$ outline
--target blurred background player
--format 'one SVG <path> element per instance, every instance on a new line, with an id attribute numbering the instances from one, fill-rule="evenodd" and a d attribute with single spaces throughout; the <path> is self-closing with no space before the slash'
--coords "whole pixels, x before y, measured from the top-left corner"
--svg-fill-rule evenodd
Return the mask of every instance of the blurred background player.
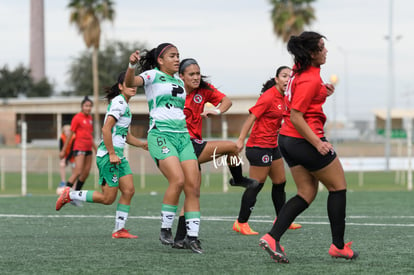
<path id="1" fill-rule="evenodd" d="M 60 152 L 60 158 L 63 158 L 71 140 L 73 135 L 76 136 L 73 147 L 73 153 L 75 160 L 75 167 L 72 174 L 66 182 L 66 186 L 72 187 L 76 190 L 81 190 L 90 172 L 92 161 L 92 148 L 96 153 L 96 146 L 93 139 L 93 122 L 91 112 L 93 105 L 92 100 L 85 96 L 81 103 L 81 111 L 72 118 L 71 125 L 70 134 L 67 138 Z"/>
<path id="2" fill-rule="evenodd" d="M 73 153 L 73 145 L 75 137 L 75 135 L 72 135 L 71 139 L 68 144 L 67 148 L 66 148 L 64 157 L 60 159 L 59 166 L 60 176 L 61 180 L 59 185 L 57 188 L 56 192 L 59 196 L 60 195 L 64 188 L 66 184 L 66 168 L 68 165 L 71 169 L 71 173 L 74 173 L 73 172 L 75 165 Z M 62 128 L 62 132 L 60 137 L 59 140 L 59 153 L 62 149 L 64 144 L 65 144 L 66 140 L 70 135 L 71 131 L 70 130 L 70 125 L 64 125 Z"/>

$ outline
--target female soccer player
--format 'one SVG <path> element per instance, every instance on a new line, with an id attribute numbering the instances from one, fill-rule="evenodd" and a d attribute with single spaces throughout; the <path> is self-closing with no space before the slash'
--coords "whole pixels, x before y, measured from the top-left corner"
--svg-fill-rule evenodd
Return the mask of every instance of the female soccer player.
<path id="1" fill-rule="evenodd" d="M 185 95 L 184 84 L 177 74 L 180 62 L 178 49 L 172 43 L 164 43 L 149 51 L 142 57 L 138 51 L 131 54 L 129 67 L 126 76 L 126 83 L 128 87 L 135 87 L 144 86 L 145 92 L 149 107 L 150 123 L 148 134 L 148 147 L 151 155 L 163 175 L 167 178 L 169 185 L 164 195 L 161 210 L 162 219 L 160 237 L 161 244 L 170 245 L 174 243 L 171 229 L 177 211 L 180 195 L 183 190 L 185 194 L 184 209 L 187 226 L 187 235 L 185 239 L 185 245 L 196 253 L 204 253 L 198 240 L 200 221 L 200 216 L 199 190 L 198 186 L 199 178 L 197 158 L 194 151 L 186 125 L 184 111 Z M 143 72 L 135 77 L 135 69 L 138 62 Z"/>
<path id="2" fill-rule="evenodd" d="M 242 127 L 237 143 L 237 146 L 241 152 L 244 146 L 244 141 L 252 127 L 252 131 L 246 145 L 246 156 L 250 164 L 249 176 L 259 182 L 259 185 L 255 188 L 246 189 L 242 197 L 239 215 L 233 226 L 233 230 L 244 235 L 257 235 L 258 233 L 249 227 L 248 220 L 255 205 L 257 196 L 263 187 L 268 175 L 272 181 L 272 199 L 277 218 L 277 216 L 285 202 L 286 198 L 285 188 L 286 180 L 283 161 L 278 147 L 277 138 L 277 134 L 280 128 L 285 104 L 283 99 L 284 95 L 291 71 L 290 67 L 282 66 L 277 69 L 275 77 L 270 79 L 264 84 L 261 91 L 261 95 L 254 106 L 249 109 L 249 115 Z M 301 225 L 292 223 L 289 229 L 299 229 Z"/>
<path id="3" fill-rule="evenodd" d="M 71 125 L 71 132 L 64 144 L 59 154 L 60 158 L 64 157 L 70 141 L 74 133 L 76 136 L 73 147 L 73 153 L 75 160 L 75 167 L 73 172 L 66 183 L 66 186 L 72 187 L 75 184 L 75 190 L 81 190 L 82 187 L 90 172 L 92 160 L 92 148 L 96 153 L 96 146 L 93 140 L 93 128 L 91 112 L 94 103 L 86 96 L 81 103 L 81 111 L 72 118 Z"/>
<path id="4" fill-rule="evenodd" d="M 304 32 L 298 36 L 291 36 L 288 42 L 287 48 L 294 58 L 293 74 L 289 81 L 285 94 L 285 100 L 287 109 L 283 116 L 284 121 L 279 134 L 279 148 L 290 169 L 297 188 L 297 195 L 289 200 L 281 210 L 275 223 L 269 233 L 264 235 L 259 242 L 260 246 L 269 253 L 274 261 L 286 263 L 290 262 L 279 242 L 282 236 L 296 217 L 310 205 L 316 196 L 318 189 L 318 182 L 322 182 L 329 192 L 327 206 L 331 228 L 332 242 L 329 251 L 330 256 L 351 259 L 358 258 L 358 252 L 351 250 L 351 242 L 344 244 L 346 199 L 346 190 L 347 186 L 342 166 L 332 146 L 324 136 L 323 128 L 326 118 L 322 108 L 327 96 L 333 93 L 334 89 L 333 84 L 324 84 L 320 76 L 320 68 L 326 61 L 327 50 L 324 41 L 325 37 L 315 32 Z"/>
<path id="5" fill-rule="evenodd" d="M 71 171 L 73 174 L 74 170 L 73 172 L 75 166 L 73 152 L 73 145 L 75 137 L 75 135 L 72 135 L 72 137 L 67 146 L 66 149 L 64 157 L 60 159 L 60 163 L 59 164 L 61 181 L 57 189 L 57 194 L 60 195 L 65 187 L 66 185 L 66 167 L 69 166 L 71 167 Z M 65 144 L 66 140 L 70 135 L 71 134 L 70 125 L 64 125 L 62 128 L 62 132 L 60 137 L 59 140 L 59 154 L 62 149 L 64 144 Z"/>
<path id="6" fill-rule="evenodd" d="M 227 155 L 227 162 L 229 165 L 229 169 L 233 177 L 229 182 L 233 186 L 240 186 L 248 188 L 252 188 L 257 186 L 258 182 L 242 175 L 242 167 L 240 163 L 232 163 L 232 159 L 239 158 L 238 149 L 235 142 L 229 141 L 207 141 L 202 139 L 202 119 L 212 115 L 219 115 L 225 112 L 231 107 L 232 103 L 230 99 L 211 84 L 206 81 L 206 77 L 201 75 L 199 66 L 196 60 L 192 58 L 188 58 L 181 61 L 179 69 L 179 74 L 185 85 L 186 97 L 184 112 L 186 116 L 187 127 L 189 131 L 191 139 L 199 164 L 205 163 L 223 155 Z M 178 225 L 173 247 L 176 248 L 184 248 L 184 238 L 186 234 L 186 225 L 185 218 L 182 212 L 179 218 Z M 211 103 L 217 109 L 209 110 L 204 110 L 205 103 Z M 199 178 L 198 188 L 201 188 L 201 174 Z"/>
<path id="7" fill-rule="evenodd" d="M 104 124 L 102 130 L 102 140 L 97 150 L 96 159 L 97 165 L 99 169 L 99 182 L 103 192 L 95 191 L 71 191 L 70 187 L 66 187 L 62 194 L 58 199 L 56 205 L 56 210 L 60 210 L 63 205 L 73 200 L 110 205 L 114 202 L 117 197 L 118 189 L 122 192 L 118 202 L 115 221 L 115 228 L 112 235 L 113 238 L 137 238 L 137 236 L 130 234 L 125 228 L 125 224 L 127 220 L 130 208 L 131 200 L 135 192 L 132 174 L 128 161 L 123 155 L 125 143 L 142 148 L 147 149 L 147 143 L 143 142 L 136 138 L 128 131 L 132 116 L 128 103 L 132 96 L 136 95 L 136 88 L 126 88 L 124 83 L 125 71 L 119 75 L 117 83 L 111 87 L 106 89 L 106 97 L 109 103 L 105 117 Z"/>

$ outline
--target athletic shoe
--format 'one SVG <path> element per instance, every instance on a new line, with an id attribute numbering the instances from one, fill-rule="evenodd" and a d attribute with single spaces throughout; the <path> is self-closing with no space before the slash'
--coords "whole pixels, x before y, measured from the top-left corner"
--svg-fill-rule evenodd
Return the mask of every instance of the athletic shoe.
<path id="1" fill-rule="evenodd" d="M 112 234 L 112 238 L 122 238 L 133 239 L 137 239 L 138 237 L 138 236 L 130 234 L 128 229 L 123 228 L 117 231 Z"/>
<path id="2" fill-rule="evenodd" d="M 292 223 L 289 227 L 288 229 L 294 230 L 297 229 L 302 228 L 302 225 L 297 223 Z M 276 217 L 275 220 L 274 219 L 273 223 L 274 225 L 277 219 Z"/>
<path id="3" fill-rule="evenodd" d="M 275 240 L 271 235 L 267 234 L 263 235 L 265 236 L 262 236 L 259 242 L 259 246 L 264 250 L 269 253 L 270 257 L 276 262 L 281 263 L 289 263 L 289 261 L 284 251 L 284 249 L 280 244 L 279 242 L 275 241 Z"/>
<path id="4" fill-rule="evenodd" d="M 171 230 L 171 228 L 161 228 L 159 239 L 163 245 L 173 245 L 174 243 L 173 236 Z"/>
<path id="5" fill-rule="evenodd" d="M 63 205 L 64 205 L 69 202 L 71 202 L 70 196 L 69 195 L 70 191 L 70 187 L 66 187 L 63 191 L 62 193 L 57 200 L 56 205 L 56 211 L 59 211 Z"/>
<path id="6" fill-rule="evenodd" d="M 356 259 L 359 255 L 360 254 L 356 251 L 354 251 L 351 249 L 352 241 L 345 244 L 343 249 L 339 249 L 333 244 L 332 243 L 329 250 L 329 254 L 333 257 L 338 258 L 352 259 Z"/>
<path id="7" fill-rule="evenodd" d="M 293 223 L 289 226 L 288 230 L 289 229 L 294 230 L 299 229 L 303 226 L 301 224 Z"/>
<path id="8" fill-rule="evenodd" d="M 174 240 L 174 245 L 173 243 L 172 248 L 180 249 L 184 249 L 186 248 L 184 242 L 186 240 L 182 239 L 180 240 Z"/>
<path id="9" fill-rule="evenodd" d="M 186 238 L 184 240 L 184 248 L 188 248 L 192 250 L 195 253 L 201 254 L 203 253 L 203 249 L 202 251 L 200 240 L 199 240 L 196 238 L 189 238 L 187 235 Z"/>
<path id="10" fill-rule="evenodd" d="M 232 186 L 239 186 L 247 188 L 256 188 L 259 184 L 259 182 L 257 180 L 245 177 L 242 177 L 242 180 L 238 182 L 235 182 L 234 178 L 232 178 L 229 180 L 229 184 Z"/>
<path id="11" fill-rule="evenodd" d="M 240 233 L 244 235 L 258 235 L 259 233 L 251 229 L 248 223 L 239 223 L 238 220 L 236 220 L 233 225 L 233 230 Z"/>

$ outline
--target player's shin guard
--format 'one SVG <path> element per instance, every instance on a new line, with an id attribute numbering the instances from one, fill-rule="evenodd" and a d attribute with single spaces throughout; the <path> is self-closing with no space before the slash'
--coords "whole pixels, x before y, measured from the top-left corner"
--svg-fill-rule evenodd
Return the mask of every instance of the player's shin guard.
<path id="1" fill-rule="evenodd" d="M 254 208 L 256 201 L 257 196 L 259 192 L 260 192 L 264 185 L 264 183 L 259 183 L 259 185 L 255 188 L 247 188 L 243 194 L 241 201 L 241 205 L 238 220 L 239 223 L 243 223 L 247 222 Z"/>
<path id="2" fill-rule="evenodd" d="M 292 198 L 283 206 L 275 223 L 269 233 L 276 241 L 279 241 L 281 237 L 289 227 L 298 215 L 304 211 L 309 205 L 303 198 L 297 195 Z"/>
<path id="3" fill-rule="evenodd" d="M 328 215 L 330 223 L 332 236 L 332 241 L 338 249 L 343 249 L 344 245 L 345 220 L 346 212 L 346 188 L 345 190 L 335 191 L 331 191 L 328 196 L 327 207 Z"/>

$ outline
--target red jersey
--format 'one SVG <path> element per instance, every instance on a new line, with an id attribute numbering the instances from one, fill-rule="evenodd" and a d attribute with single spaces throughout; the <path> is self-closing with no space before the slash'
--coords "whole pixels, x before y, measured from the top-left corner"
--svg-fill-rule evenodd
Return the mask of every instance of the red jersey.
<path id="1" fill-rule="evenodd" d="M 187 127 L 191 138 L 202 139 L 202 119 L 201 114 L 204 110 L 204 106 L 207 102 L 217 106 L 226 95 L 218 91 L 213 85 L 209 84 L 210 89 L 204 88 L 198 88 L 187 94 L 185 103 L 184 112 L 186 119 Z"/>
<path id="2" fill-rule="evenodd" d="M 322 108 L 327 96 L 327 90 L 320 76 L 320 68 L 315 67 L 311 67 L 300 74 L 295 74 L 290 78 L 285 95 L 286 110 L 284 113 L 284 122 L 281 128 L 280 134 L 293 137 L 303 138 L 295 128 L 290 119 L 290 110 L 294 109 L 304 114 L 304 119 L 314 133 L 319 137 L 324 137 L 324 129 L 323 129 L 326 119 L 325 115 Z"/>
<path id="3" fill-rule="evenodd" d="M 254 106 L 249 109 L 249 112 L 256 116 L 257 119 L 255 121 L 249 138 L 246 144 L 246 147 L 274 148 L 278 145 L 277 141 L 278 131 L 282 122 L 284 107 L 284 96 L 279 92 L 275 86 L 265 91 L 259 98 Z"/>
<path id="4" fill-rule="evenodd" d="M 86 115 L 80 112 L 74 116 L 71 123 L 71 131 L 76 134 L 76 138 L 74 144 L 73 150 L 84 151 L 91 151 L 93 142 L 93 130 L 92 115 Z"/>

